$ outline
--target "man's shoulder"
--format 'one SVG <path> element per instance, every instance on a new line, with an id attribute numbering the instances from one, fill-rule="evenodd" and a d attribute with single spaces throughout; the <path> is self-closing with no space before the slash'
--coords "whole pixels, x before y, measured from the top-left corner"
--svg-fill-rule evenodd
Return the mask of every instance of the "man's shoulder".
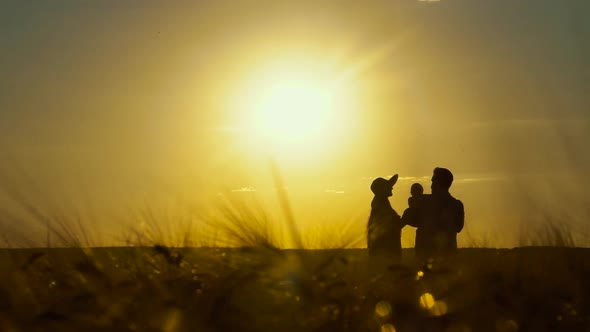
<path id="1" fill-rule="evenodd" d="M 460 200 L 453 196 L 449 196 L 451 200 L 456 202 L 460 204 L 462 204 L 461 200 Z"/>
<path id="2" fill-rule="evenodd" d="M 464 205 L 463 205 L 462 201 L 452 196 L 450 196 L 450 203 L 454 208 L 463 210 L 464 209 Z"/>

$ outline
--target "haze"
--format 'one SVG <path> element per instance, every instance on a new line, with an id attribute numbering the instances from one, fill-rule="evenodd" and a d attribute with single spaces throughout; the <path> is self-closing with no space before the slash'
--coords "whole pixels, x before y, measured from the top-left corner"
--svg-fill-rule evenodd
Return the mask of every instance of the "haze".
<path id="1" fill-rule="evenodd" d="M 450 191 L 466 205 L 466 231 L 459 235 L 460 245 L 490 240 L 492 246 L 515 246 L 519 234 L 549 220 L 566 225 L 583 239 L 588 235 L 590 168 L 590 111 L 590 5 L 585 1 L 497 1 L 469 0 L 413 1 L 392 0 L 367 2 L 265 1 L 62 1 L 40 2 L 4 1 L 0 6 L 0 144 L 3 211 L 14 209 L 14 187 L 40 206 L 58 206 L 65 211 L 94 216 L 84 222 L 98 245 L 118 244 L 125 228 L 138 223 L 133 212 L 150 205 L 165 225 L 175 218 L 173 210 L 186 208 L 201 215 L 210 215 L 221 198 L 259 202 L 273 215 L 281 216 L 269 163 L 276 162 L 296 219 L 303 227 L 320 226 L 335 229 L 353 223 L 362 233 L 368 216 L 371 196 L 369 185 L 373 177 L 401 174 L 391 202 L 400 214 L 406 206 L 411 182 L 421 182 L 429 192 L 431 170 L 438 165 L 452 170 L 456 180 Z M 303 91 L 320 91 L 325 84 L 316 77 L 342 83 L 331 110 L 316 127 L 276 131 L 279 121 L 254 112 L 247 95 L 272 96 L 273 81 L 299 74 L 314 78 Z M 44 241 L 39 225 L 16 224 L 6 219 L 1 224 L 6 238 L 18 233 L 32 241 Z M 309 125 L 327 106 L 303 102 L 297 109 L 317 109 L 299 125 Z M 410 246 L 413 230 L 404 230 L 404 244 Z M 273 67 L 268 84 L 258 81 Z"/>

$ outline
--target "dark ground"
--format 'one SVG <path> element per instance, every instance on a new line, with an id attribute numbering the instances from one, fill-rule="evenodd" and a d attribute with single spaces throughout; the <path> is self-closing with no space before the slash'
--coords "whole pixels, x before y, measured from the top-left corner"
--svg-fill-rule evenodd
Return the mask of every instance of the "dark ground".
<path id="1" fill-rule="evenodd" d="M 460 249 L 455 257 L 428 262 L 414 262 L 412 250 L 404 250 L 404 261 L 369 271 L 366 250 L 358 249 L 336 250 L 280 250 L 262 247 L 241 249 L 171 248 L 156 246 L 143 248 L 1 249 L 0 255 L 0 331 L 352 331 L 590 331 L 590 249 L 532 247 L 512 249 Z"/>

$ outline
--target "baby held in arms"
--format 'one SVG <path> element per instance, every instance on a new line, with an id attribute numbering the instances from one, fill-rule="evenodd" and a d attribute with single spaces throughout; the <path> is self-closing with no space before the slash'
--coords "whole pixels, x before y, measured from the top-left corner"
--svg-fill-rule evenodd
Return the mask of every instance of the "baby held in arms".
<path id="1" fill-rule="evenodd" d="M 423 186 L 418 183 L 414 183 L 411 187 L 410 194 L 411 192 L 411 197 L 408 198 L 408 203 L 409 207 L 417 207 L 418 203 L 418 202 L 421 198 L 423 194 Z"/>

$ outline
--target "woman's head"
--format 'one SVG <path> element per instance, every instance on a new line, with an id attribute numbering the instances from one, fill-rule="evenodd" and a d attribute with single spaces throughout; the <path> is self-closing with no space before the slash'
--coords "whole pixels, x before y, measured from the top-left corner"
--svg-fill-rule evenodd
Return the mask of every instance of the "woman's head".
<path id="1" fill-rule="evenodd" d="M 396 182 L 397 182 L 398 176 L 396 173 L 393 177 L 388 180 L 385 179 L 380 177 L 375 179 L 372 183 L 370 188 L 373 193 L 377 196 L 381 196 L 388 197 L 392 196 L 392 189 Z"/>

